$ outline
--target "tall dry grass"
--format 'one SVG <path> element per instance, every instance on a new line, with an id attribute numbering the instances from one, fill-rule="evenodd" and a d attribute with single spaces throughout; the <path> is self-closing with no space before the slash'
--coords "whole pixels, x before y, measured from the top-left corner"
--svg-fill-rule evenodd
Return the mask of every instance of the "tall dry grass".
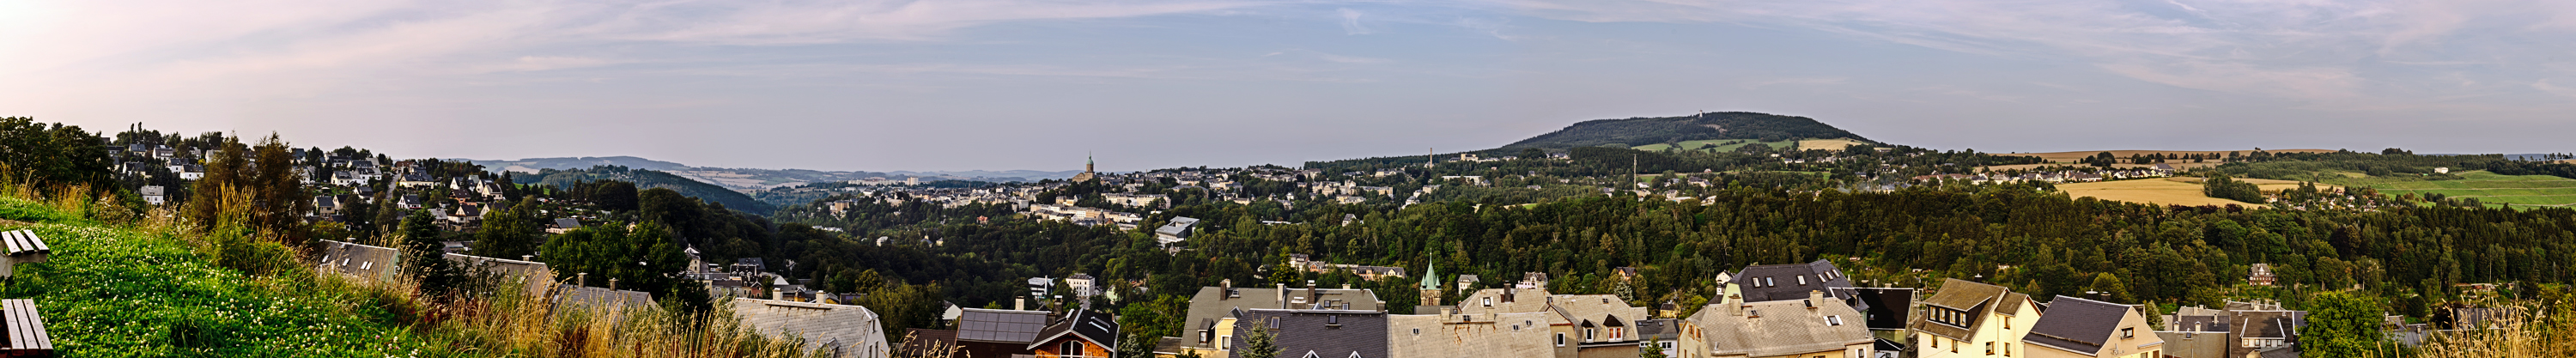
<path id="1" fill-rule="evenodd" d="M 2426 332 L 2421 345 L 2416 347 L 2399 347 L 2392 344 L 2379 349 L 2382 356 L 2409 356 L 2430 358 L 2505 357 L 2576 357 L 2576 310 L 2560 304 L 2551 304 L 2556 300 L 2487 300 L 2480 306 L 2519 310 L 2478 329 Z"/>
<path id="2" fill-rule="evenodd" d="M 672 312 L 654 306 L 588 305 L 554 302 L 554 292 L 529 292 L 516 285 L 479 285 L 502 288 L 441 300 L 425 296 L 410 277 L 381 282 L 327 272 L 308 254 L 282 243 L 279 236 L 250 228 L 254 208 L 246 188 L 222 188 L 232 195 L 197 195 L 203 202 L 190 204 L 214 206 L 217 215 L 207 222 L 192 222 L 175 212 L 176 204 L 145 208 L 139 213 L 114 196 L 87 186 L 32 186 L 0 164 L 0 196 L 37 202 L 71 219 L 112 225 L 151 235 L 179 238 L 193 250 L 223 266 L 244 271 L 249 284 L 276 292 L 291 292 L 337 304 L 341 314 L 359 315 L 382 311 L 381 320 L 407 328 L 409 333 L 444 349 L 417 352 L 416 356 L 441 357 L 614 357 L 795 358 L 820 355 L 802 349 L 804 341 L 791 337 L 770 337 L 744 325 L 729 310 L 730 302 L 718 302 L 709 313 Z"/>

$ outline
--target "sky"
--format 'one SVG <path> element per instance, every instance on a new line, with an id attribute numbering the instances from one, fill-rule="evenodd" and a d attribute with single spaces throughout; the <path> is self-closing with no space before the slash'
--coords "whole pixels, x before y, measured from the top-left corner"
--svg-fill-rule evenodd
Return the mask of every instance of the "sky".
<path id="1" fill-rule="evenodd" d="M 158 131 L 278 134 L 300 147 L 361 146 L 400 157 L 497 159 L 629 155 L 699 166 L 836 170 L 1076 170 L 1089 155 L 1106 171 L 1268 164 L 1493 148 L 1584 120 L 1742 110 L 1810 117 L 1879 141 L 1935 148 L 2011 152 L 2129 149 L 2202 150 L 2400 147 L 2422 153 L 2565 153 L 2576 123 L 2576 1 L 2441 1 L 1443 0 L 1430 1 L 1110 0 L 708 0 L 243 0 L 235 1 L 17 0 L 0 4 L 0 114 L 113 131 L 138 122 Z"/>

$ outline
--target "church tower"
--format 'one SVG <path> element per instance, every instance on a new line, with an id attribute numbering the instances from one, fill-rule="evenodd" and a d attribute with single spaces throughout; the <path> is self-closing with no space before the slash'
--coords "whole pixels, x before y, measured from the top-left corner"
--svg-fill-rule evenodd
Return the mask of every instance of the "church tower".
<path id="1" fill-rule="evenodd" d="M 1095 164 L 1094 159 L 1087 154 L 1086 159 L 1085 170 L 1070 179 L 1071 182 L 1084 182 L 1098 179 L 1095 171 Z"/>
<path id="2" fill-rule="evenodd" d="M 1435 252 L 1432 262 L 1426 263 L 1426 269 L 1420 284 L 1420 306 L 1441 306 L 1443 292 L 1442 283 L 1436 271 L 1437 254 Z"/>

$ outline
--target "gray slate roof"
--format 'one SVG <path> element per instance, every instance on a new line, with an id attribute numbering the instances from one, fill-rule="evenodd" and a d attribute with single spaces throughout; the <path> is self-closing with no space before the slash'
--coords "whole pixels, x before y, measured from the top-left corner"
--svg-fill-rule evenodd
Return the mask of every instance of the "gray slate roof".
<path id="1" fill-rule="evenodd" d="M 1923 301 L 1924 305 L 1966 311 L 1969 319 L 1965 328 L 1931 321 L 1921 317 L 1914 317 L 1908 328 L 1957 340 L 1969 340 L 1975 328 L 1985 324 L 1989 313 L 2021 314 L 2025 302 L 2030 301 L 2026 295 L 2011 292 L 2003 287 L 1956 279 L 1946 279 L 1938 292 Z"/>
<path id="2" fill-rule="evenodd" d="M 328 272 L 338 272 L 347 275 L 371 279 L 388 280 L 394 278 L 398 274 L 397 261 L 400 255 L 397 249 L 329 240 L 319 240 L 323 242 L 320 270 Z"/>
<path id="3" fill-rule="evenodd" d="M 803 338 L 807 349 L 820 349 L 828 351 L 827 356 L 850 357 L 887 357 L 892 348 L 886 340 L 877 315 L 861 306 L 820 304 L 756 299 L 734 299 L 733 310 L 746 326 L 750 326 L 766 334 L 782 336 L 794 335 Z"/>
<path id="4" fill-rule="evenodd" d="M 1221 287 L 1204 287 L 1191 298 L 1182 333 L 1186 338 L 1194 337 L 1202 330 L 1212 329 L 1221 319 L 1231 317 L 1236 310 L 1290 308 L 1287 301 L 1280 300 L 1281 290 L 1275 286 L 1266 288 L 1251 288 L 1235 287 L 1231 293 Z M 1288 294 L 1311 295 L 1307 302 L 1323 301 L 1347 310 L 1378 311 L 1383 309 L 1373 291 L 1362 289 L 1343 289 L 1315 288 L 1310 294 L 1308 289 L 1286 289 Z M 1204 348 L 1215 346 L 1213 342 L 1202 343 L 1192 338 L 1185 341 L 1185 347 Z"/>
<path id="5" fill-rule="evenodd" d="M 1757 302 L 1807 299 L 1809 291 L 1823 290 L 1839 299 L 1850 299 L 1850 292 L 1833 290 L 1832 288 L 1854 288 L 1849 278 L 1828 260 L 1818 260 L 1810 263 L 1797 264 L 1749 266 L 1732 275 L 1746 301 Z"/>
<path id="6" fill-rule="evenodd" d="M 2133 308 L 2129 306 L 2060 295 L 2051 301 L 2048 312 L 2037 321 L 2023 338 L 2026 343 L 2051 346 L 2077 352 L 2099 352 L 2115 333 L 2124 318 Z"/>
<path id="7" fill-rule="evenodd" d="M 1275 321 L 1276 326 L 1271 328 L 1278 332 L 1274 342 L 1281 350 L 1277 357 L 1304 357 L 1310 353 L 1318 357 L 1386 357 L 1389 351 L 1388 316 L 1381 312 L 1369 311 L 1249 309 L 1245 317 L 1237 322 L 1237 333 L 1229 347 L 1241 347 L 1249 329 L 1264 329 Z M 1228 351 L 1231 357 L 1242 357 L 1244 352 L 1239 349 Z"/>
<path id="8" fill-rule="evenodd" d="M 611 307 L 611 305 L 628 309 L 644 309 L 654 307 L 655 303 L 650 294 L 645 292 L 570 285 L 560 285 L 556 290 L 556 302 L 560 304 L 577 305 L 584 305 L 592 307 Z"/>
<path id="9" fill-rule="evenodd" d="M 1029 311 L 982 309 L 963 309 L 957 324 L 958 331 L 957 339 L 963 341 L 1000 342 L 1004 343 L 1027 344 L 1036 340 L 1049 323 L 1049 313 L 1045 311 Z"/>

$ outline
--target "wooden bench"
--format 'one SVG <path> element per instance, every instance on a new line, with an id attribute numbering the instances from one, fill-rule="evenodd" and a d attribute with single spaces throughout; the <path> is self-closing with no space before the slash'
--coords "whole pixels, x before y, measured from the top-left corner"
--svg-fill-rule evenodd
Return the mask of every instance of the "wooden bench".
<path id="1" fill-rule="evenodd" d="M 18 230 L 0 233 L 0 277 L 14 277 L 14 265 L 22 263 L 38 263 L 47 261 L 51 249 L 30 230 Z"/>
<path id="2" fill-rule="evenodd" d="M 54 349 L 42 318 L 32 300 L 22 299 L 0 299 L 0 340 L 5 340 L 5 345 L 0 345 L 0 357 L 55 357 Z"/>

